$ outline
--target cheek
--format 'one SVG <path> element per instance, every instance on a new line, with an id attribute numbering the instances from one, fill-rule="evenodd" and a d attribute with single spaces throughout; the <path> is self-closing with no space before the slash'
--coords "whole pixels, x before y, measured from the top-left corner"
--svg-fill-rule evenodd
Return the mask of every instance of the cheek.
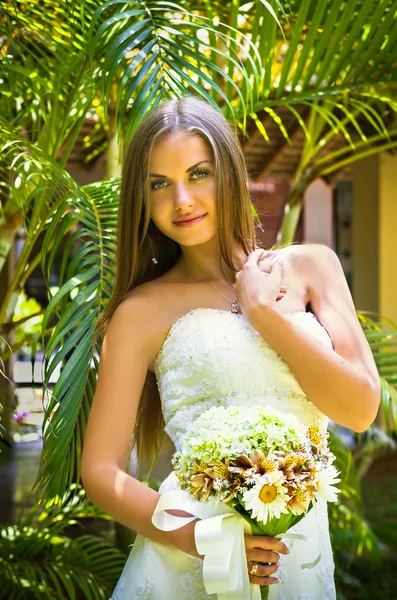
<path id="1" fill-rule="evenodd" d="M 166 235 L 169 235 L 170 230 L 172 227 L 171 221 L 172 215 L 169 211 L 169 209 L 156 199 L 156 201 L 150 204 L 150 216 L 152 220 L 156 226 L 160 231 Z"/>
<path id="2" fill-rule="evenodd" d="M 157 220 L 159 221 L 163 220 L 168 217 L 168 213 L 170 209 L 169 203 L 164 195 L 158 195 L 150 201 L 150 213 L 153 220 Z"/>

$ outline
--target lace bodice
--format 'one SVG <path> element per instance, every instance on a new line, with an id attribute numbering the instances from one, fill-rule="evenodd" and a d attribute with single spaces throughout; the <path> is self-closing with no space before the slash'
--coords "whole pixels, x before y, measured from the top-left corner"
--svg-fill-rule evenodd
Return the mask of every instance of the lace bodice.
<path id="1" fill-rule="evenodd" d="M 325 430 L 329 419 L 316 408 L 305 395 L 284 359 L 273 350 L 256 330 L 252 328 L 244 316 L 229 311 L 210 308 L 198 308 L 190 311 L 175 322 L 168 333 L 154 361 L 154 367 L 162 405 L 166 431 L 175 444 L 176 449 L 180 449 L 180 441 L 188 425 L 202 412 L 215 405 L 272 405 L 276 408 L 295 414 L 305 425 L 320 419 Z M 332 348 L 332 339 L 312 312 L 299 311 L 284 315 L 322 342 Z"/>

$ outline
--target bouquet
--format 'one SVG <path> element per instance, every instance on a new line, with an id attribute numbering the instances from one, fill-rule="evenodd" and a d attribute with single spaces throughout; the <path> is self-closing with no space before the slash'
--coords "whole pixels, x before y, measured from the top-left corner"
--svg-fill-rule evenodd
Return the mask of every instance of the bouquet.
<path id="1" fill-rule="evenodd" d="M 251 524 L 252 534 L 272 536 L 283 534 L 305 516 L 319 496 L 330 502 L 337 501 L 338 489 L 333 485 L 341 480 L 337 478 L 339 473 L 332 464 L 335 458 L 328 448 L 328 433 L 322 431 L 319 421 L 304 427 L 292 413 L 283 413 L 271 407 L 259 407 L 230 406 L 226 407 L 214 407 L 204 412 L 192 423 L 183 439 L 181 449 L 174 454 L 172 462 L 180 487 L 200 501 L 205 501 L 214 496 L 232 508 Z M 261 598 L 268 598 L 269 586 L 261 586 Z"/>

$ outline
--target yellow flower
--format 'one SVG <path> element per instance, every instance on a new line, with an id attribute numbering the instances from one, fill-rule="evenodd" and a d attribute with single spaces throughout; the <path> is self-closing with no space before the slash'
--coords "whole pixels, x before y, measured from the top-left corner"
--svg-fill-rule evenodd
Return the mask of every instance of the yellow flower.
<path id="1" fill-rule="evenodd" d="M 228 459 L 226 459 L 226 463 L 219 461 L 215 464 L 205 469 L 205 473 L 213 479 L 219 478 L 226 479 L 230 479 L 230 473 L 228 467 Z"/>
<path id="2" fill-rule="evenodd" d="M 326 441 L 328 436 L 326 432 L 325 433 L 321 431 L 321 426 L 319 422 L 314 422 L 309 426 L 307 430 L 307 434 L 311 442 L 315 446 L 320 447 L 326 444 Z"/>
<path id="3" fill-rule="evenodd" d="M 277 489 L 275 485 L 267 484 L 265 484 L 262 488 L 259 493 L 259 497 L 262 502 L 267 503 L 273 502 L 277 495 Z"/>
<path id="4" fill-rule="evenodd" d="M 267 458 L 265 458 L 261 463 L 261 470 L 266 474 L 272 472 L 276 471 L 276 467 L 274 463 L 271 459 Z"/>
<path id="5" fill-rule="evenodd" d="M 298 489 L 293 495 L 290 500 L 288 504 L 288 508 L 296 515 L 298 515 L 307 512 L 310 501 L 309 496 L 306 490 L 302 489 Z"/>
<path id="6" fill-rule="evenodd" d="M 208 466 L 203 460 L 198 461 L 200 462 L 194 462 L 192 465 L 192 470 L 197 473 L 204 473 Z"/>

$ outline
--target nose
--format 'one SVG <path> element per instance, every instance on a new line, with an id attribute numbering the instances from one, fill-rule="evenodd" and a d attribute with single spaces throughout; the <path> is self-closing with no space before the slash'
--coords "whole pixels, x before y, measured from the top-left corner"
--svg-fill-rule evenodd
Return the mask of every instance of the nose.
<path id="1" fill-rule="evenodd" d="M 175 208 L 184 210 L 187 209 L 195 204 L 195 200 L 186 188 L 183 183 L 175 185 L 174 206 Z"/>

